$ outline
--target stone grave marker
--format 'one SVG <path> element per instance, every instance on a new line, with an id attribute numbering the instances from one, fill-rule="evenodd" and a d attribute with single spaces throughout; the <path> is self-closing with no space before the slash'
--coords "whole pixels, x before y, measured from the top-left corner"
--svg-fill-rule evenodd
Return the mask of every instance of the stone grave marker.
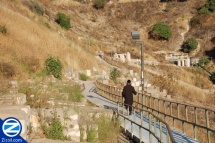
<path id="1" fill-rule="evenodd" d="M 86 70 L 86 75 L 90 77 L 91 75 L 91 70 Z"/>
<path id="2" fill-rule="evenodd" d="M 134 76 L 132 75 L 134 75 L 134 71 L 132 70 L 130 70 L 130 75 Z"/>

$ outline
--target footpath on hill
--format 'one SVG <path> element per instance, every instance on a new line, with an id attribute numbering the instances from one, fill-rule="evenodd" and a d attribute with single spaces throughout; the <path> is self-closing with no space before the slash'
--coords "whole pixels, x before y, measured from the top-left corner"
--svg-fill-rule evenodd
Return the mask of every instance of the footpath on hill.
<path id="1" fill-rule="evenodd" d="M 117 110 L 117 103 L 114 102 L 108 99 L 103 97 L 100 95 L 96 93 L 96 87 L 93 81 L 85 81 L 84 83 L 83 81 L 85 88 L 83 92 L 82 92 L 86 99 L 92 103 L 102 108 L 108 109 Z M 195 140 L 191 138 L 190 138 L 184 134 L 179 132 L 175 130 L 171 130 L 174 138 L 176 141 L 178 143 L 184 142 L 185 143 L 198 143 L 200 142 Z M 144 132 L 143 133 L 143 140 L 147 142 L 149 141 L 148 132 L 146 131 Z M 129 130 L 131 129 L 131 122 L 127 120 L 126 121 L 126 129 Z M 138 129 L 140 128 L 134 127 L 134 135 L 137 137 L 139 137 L 139 133 L 138 135 L 139 130 Z M 143 119 L 146 126 L 148 126 L 148 120 Z M 131 115 L 129 118 L 133 120 L 134 119 L 134 115 Z M 135 119 L 136 118 L 139 116 L 135 115 Z M 156 142 L 158 141 L 154 140 L 152 140 Z M 153 126 L 152 128 L 154 128 Z M 123 124 L 122 125 L 123 127 Z"/>

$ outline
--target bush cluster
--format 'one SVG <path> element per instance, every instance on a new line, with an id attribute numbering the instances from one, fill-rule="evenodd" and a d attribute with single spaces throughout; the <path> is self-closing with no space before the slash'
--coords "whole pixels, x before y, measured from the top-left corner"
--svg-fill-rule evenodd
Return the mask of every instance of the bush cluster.
<path id="1" fill-rule="evenodd" d="M 44 123 L 42 127 L 43 127 L 44 133 L 45 134 L 47 138 L 58 140 L 66 140 L 67 138 L 64 134 L 63 132 L 65 127 L 62 124 L 58 118 L 57 117 L 55 112 L 54 115 L 51 119 L 52 124 L 48 126 L 45 121 L 45 123 Z"/>
<path id="2" fill-rule="evenodd" d="M 45 61 L 45 71 L 47 75 L 51 74 L 56 78 L 61 79 L 62 75 L 62 69 L 63 67 L 59 59 L 55 58 L 51 56 L 49 56 Z"/>
<path id="3" fill-rule="evenodd" d="M 196 49 L 198 45 L 198 43 L 196 39 L 192 37 L 192 38 L 187 39 L 187 41 L 183 44 L 182 48 L 183 46 L 183 51 L 187 53 L 188 53 Z"/>
<path id="4" fill-rule="evenodd" d="M 80 79 L 84 81 L 87 81 L 89 77 L 85 74 L 83 73 L 80 74 Z"/>
<path id="5" fill-rule="evenodd" d="M 151 36 L 155 39 L 163 39 L 167 40 L 171 37 L 172 33 L 169 25 L 165 24 L 161 22 L 156 23 L 153 27 L 153 30 L 151 32 Z"/>
<path id="6" fill-rule="evenodd" d="M 198 10 L 198 13 L 201 14 L 209 14 L 211 12 L 215 12 L 215 0 L 208 0 L 208 2 L 202 7 Z"/>
<path id="7" fill-rule="evenodd" d="M 58 13 L 57 16 L 56 22 L 63 28 L 67 30 L 70 29 L 71 25 L 70 27 L 70 20 L 69 16 L 68 16 L 63 13 Z"/>
<path id="8" fill-rule="evenodd" d="M 209 64 L 209 60 L 205 57 L 201 57 L 199 61 L 199 65 L 204 66 L 205 66 Z"/>

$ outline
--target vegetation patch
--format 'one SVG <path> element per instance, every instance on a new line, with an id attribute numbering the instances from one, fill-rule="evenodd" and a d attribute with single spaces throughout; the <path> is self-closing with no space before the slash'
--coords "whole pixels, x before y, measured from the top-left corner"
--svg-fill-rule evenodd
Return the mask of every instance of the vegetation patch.
<path id="1" fill-rule="evenodd" d="M 199 65 L 204 66 L 208 65 L 210 63 L 208 59 L 205 57 L 201 57 L 199 61 Z"/>
<path id="2" fill-rule="evenodd" d="M 106 142 L 111 142 L 109 143 L 117 142 L 117 136 L 120 132 L 120 122 L 117 118 L 115 122 L 109 118 L 108 118 L 104 116 L 106 115 L 102 114 L 98 121 L 98 138 L 99 142 L 103 143 Z"/>
<path id="3" fill-rule="evenodd" d="M 192 38 L 187 39 L 187 41 L 183 44 L 182 48 L 183 46 L 183 51 L 186 53 L 188 53 L 196 49 L 198 45 L 198 43 L 196 39 L 192 37 Z"/>
<path id="4" fill-rule="evenodd" d="M 112 68 L 110 72 L 110 79 L 114 81 L 115 82 L 116 82 L 118 77 L 120 77 L 120 73 L 116 68 Z"/>
<path id="5" fill-rule="evenodd" d="M 106 0 L 95 0 L 94 3 L 94 7 L 98 9 L 103 8 L 104 8 L 105 4 L 106 4 Z"/>
<path id="6" fill-rule="evenodd" d="M 62 77 L 62 69 L 63 67 L 59 59 L 55 58 L 51 56 L 49 56 L 45 61 L 45 70 L 47 75 L 51 74 L 52 75 L 56 78 L 61 79 Z"/>
<path id="7" fill-rule="evenodd" d="M 77 102 L 81 102 L 81 100 L 84 96 L 81 92 L 81 85 L 77 84 L 73 84 L 72 86 L 68 85 L 64 85 L 61 90 L 61 92 L 69 94 L 68 95 L 68 97 L 70 101 Z"/>
<path id="8" fill-rule="evenodd" d="M 71 27 L 70 23 L 70 19 L 69 16 L 68 16 L 63 13 L 58 13 L 57 16 L 56 22 L 63 28 L 67 30 L 69 30 Z"/>
<path id="9" fill-rule="evenodd" d="M 80 79 L 84 81 L 87 81 L 89 78 L 86 74 L 82 73 L 80 75 Z"/>
<path id="10" fill-rule="evenodd" d="M 150 33 L 150 36 L 155 39 L 159 40 L 162 39 L 167 40 L 171 37 L 172 33 L 169 25 L 165 24 L 161 22 L 156 23 L 153 27 L 153 29 Z"/>
<path id="11" fill-rule="evenodd" d="M 89 142 L 96 142 L 97 140 L 97 131 L 93 128 L 88 128 L 87 131 L 87 137 L 86 141 Z"/>
<path id="12" fill-rule="evenodd" d="M 207 2 L 202 8 L 198 9 L 198 13 L 201 14 L 210 14 L 210 13 L 215 11 L 215 0 L 208 0 Z"/>
<path id="13" fill-rule="evenodd" d="M 29 73 L 35 73 L 39 68 L 40 64 L 39 63 L 39 59 L 33 57 L 29 57 L 27 56 L 22 58 L 21 58 L 20 62 L 21 62 L 23 69 L 23 70 L 28 72 Z"/>
<path id="14" fill-rule="evenodd" d="M 46 137 L 50 139 L 61 140 L 67 140 L 67 138 L 64 134 L 63 131 L 65 128 L 57 117 L 57 115 L 55 111 L 54 114 L 52 118 L 49 118 L 49 122 L 50 122 L 52 123 L 48 125 L 46 120 L 48 120 L 48 118 L 46 119 L 45 120 L 42 127 L 45 135 L 46 135 Z"/>
<path id="15" fill-rule="evenodd" d="M 11 77 L 15 75 L 15 70 L 14 66 L 8 63 L 0 62 L 0 74 L 5 77 Z"/>
<path id="16" fill-rule="evenodd" d="M 7 33 L 7 28 L 4 26 L 0 25 L 0 33 L 3 33 L 1 34 L 6 35 Z"/>
<path id="17" fill-rule="evenodd" d="M 28 8 L 29 6 L 29 9 L 33 12 L 34 12 L 39 15 L 44 15 L 45 11 L 44 7 L 42 5 L 39 1 L 35 0 L 31 1 L 33 0 L 28 0 L 30 1 L 23 1 L 23 4 L 27 6 Z"/>

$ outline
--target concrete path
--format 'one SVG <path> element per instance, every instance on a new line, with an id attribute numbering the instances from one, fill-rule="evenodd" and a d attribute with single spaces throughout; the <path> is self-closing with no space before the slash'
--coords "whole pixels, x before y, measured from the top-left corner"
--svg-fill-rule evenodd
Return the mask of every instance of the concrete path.
<path id="1" fill-rule="evenodd" d="M 85 88 L 83 92 L 82 92 L 87 100 L 88 100 L 98 106 L 103 108 L 108 109 L 117 110 L 117 105 L 116 103 L 105 98 L 101 96 L 95 92 L 96 87 L 92 81 L 86 81 L 85 83 L 84 81 Z M 175 139 L 177 143 L 200 143 L 200 142 L 188 137 L 185 135 L 177 131 L 173 130 L 171 130 L 174 138 Z M 131 121 L 128 120 L 130 120 L 134 121 L 134 120 L 138 123 L 142 122 L 141 121 L 140 116 L 139 114 L 137 114 L 133 115 L 127 116 L 128 119 L 123 120 L 123 118 L 121 118 L 122 123 L 121 126 L 129 131 L 131 131 Z M 142 140 L 146 143 L 150 142 L 149 141 L 149 133 L 145 130 L 142 129 Z M 149 128 L 149 120 L 144 115 L 142 118 L 143 124 L 145 128 Z M 133 133 L 135 136 L 139 138 L 139 128 L 137 125 L 133 125 L 134 132 Z M 163 138 L 163 142 L 167 142 L 166 139 L 166 129 L 165 127 L 161 127 L 163 128 L 163 134 L 162 132 Z M 156 124 L 156 128 L 158 135 L 159 133 L 159 126 L 157 122 Z M 154 129 L 154 121 L 151 121 L 152 129 L 153 131 Z M 122 112 L 126 112 L 125 109 L 121 108 L 120 110 L 121 114 Z M 157 142 L 155 138 L 153 138 L 153 143 L 155 143 Z"/>

